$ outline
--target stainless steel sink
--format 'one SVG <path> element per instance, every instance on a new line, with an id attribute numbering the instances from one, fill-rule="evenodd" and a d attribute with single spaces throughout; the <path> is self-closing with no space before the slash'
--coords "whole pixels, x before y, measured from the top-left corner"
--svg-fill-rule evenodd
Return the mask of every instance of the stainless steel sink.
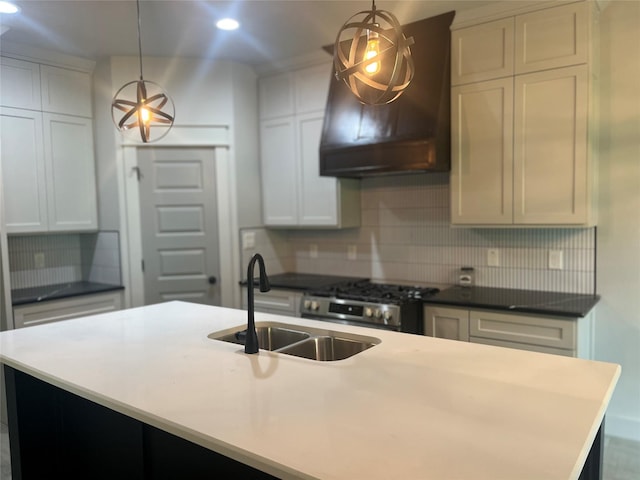
<path id="1" fill-rule="evenodd" d="M 332 336 L 318 336 L 302 341 L 280 350 L 278 352 L 287 354 L 319 361 L 332 361 L 341 360 L 352 356 L 374 346 L 375 343 L 368 341 L 356 340 Z"/>
<path id="2" fill-rule="evenodd" d="M 381 342 L 378 338 L 309 327 L 295 326 L 274 322 L 263 322 L 255 324 L 260 349 L 272 351 L 317 361 L 334 361 L 346 359 L 376 345 Z M 221 341 L 244 345 L 245 328 L 241 327 L 209 334 L 208 338 Z"/>
<path id="3" fill-rule="evenodd" d="M 266 350 L 273 351 L 306 339 L 310 338 L 310 334 L 305 332 L 290 329 L 272 325 L 265 326 L 256 326 L 256 331 L 260 348 Z M 230 333 L 219 335 L 212 333 L 207 337 L 218 340 L 244 345 L 244 335 L 246 330 L 242 329 Z"/>

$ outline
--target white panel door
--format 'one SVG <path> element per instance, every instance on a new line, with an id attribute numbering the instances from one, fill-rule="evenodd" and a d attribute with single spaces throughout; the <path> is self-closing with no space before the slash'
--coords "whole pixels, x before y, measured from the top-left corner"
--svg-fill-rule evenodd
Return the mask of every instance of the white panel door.
<path id="1" fill-rule="evenodd" d="M 321 177 L 319 173 L 319 147 L 323 124 L 324 112 L 297 116 L 298 142 L 301 169 L 300 176 L 300 225 L 333 226 L 339 224 L 337 202 L 338 198 L 337 189 L 337 179 L 332 177 Z"/>
<path id="2" fill-rule="evenodd" d="M 506 78 L 452 88 L 452 138 L 451 203 L 452 215 L 451 220 L 453 224 L 512 224 L 512 210 L 513 114 L 513 78 Z"/>
<path id="3" fill-rule="evenodd" d="M 8 58 L 0 57 L 0 105 L 7 107 L 11 107 L 35 110 L 41 110 L 40 68 L 39 64 Z"/>
<path id="4" fill-rule="evenodd" d="M 6 229 L 8 233 L 44 232 L 48 229 L 47 211 L 46 182 L 42 130 L 42 113 L 33 111 L 3 108 L 0 111 L 0 158 L 3 174 L 3 193 Z"/>
<path id="5" fill-rule="evenodd" d="M 86 118 L 43 113 L 44 125 L 45 161 L 47 176 L 47 190 L 49 225 L 49 231 L 97 230 L 97 203 L 92 121 Z"/>
<path id="6" fill-rule="evenodd" d="M 587 152 L 588 75 L 587 66 L 578 66 L 517 76 L 515 86 L 514 155 L 514 222 L 521 224 L 588 224 L 588 190 L 589 178 Z"/>
<path id="7" fill-rule="evenodd" d="M 296 153 L 296 135 L 294 118 L 293 116 L 273 120 L 263 121 L 261 125 L 261 167 L 263 207 L 263 220 L 266 226 L 292 226 L 298 224 L 298 173 Z"/>
<path id="8" fill-rule="evenodd" d="M 215 149 L 177 148 L 140 148 L 137 155 L 140 178 L 139 186 L 144 274 L 145 304 L 174 300 L 179 300 L 216 305 L 220 305 L 218 234 L 215 180 Z"/>

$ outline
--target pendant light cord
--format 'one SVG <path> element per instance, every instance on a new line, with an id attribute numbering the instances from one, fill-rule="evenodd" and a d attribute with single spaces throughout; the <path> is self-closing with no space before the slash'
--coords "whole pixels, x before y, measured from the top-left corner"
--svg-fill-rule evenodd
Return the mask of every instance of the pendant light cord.
<path id="1" fill-rule="evenodd" d="M 137 27 L 138 36 L 139 56 L 140 76 L 140 80 L 143 80 L 142 59 L 141 35 L 140 3 L 139 0 L 136 0 L 137 10 L 137 18 L 138 22 Z"/>

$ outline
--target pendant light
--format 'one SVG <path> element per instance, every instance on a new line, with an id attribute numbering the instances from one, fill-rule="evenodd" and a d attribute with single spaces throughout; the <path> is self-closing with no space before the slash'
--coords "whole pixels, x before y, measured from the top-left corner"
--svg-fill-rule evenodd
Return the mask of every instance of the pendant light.
<path id="1" fill-rule="evenodd" d="M 118 130 L 125 133 L 138 131 L 142 142 L 147 143 L 159 140 L 167 134 L 173 125 L 175 114 L 173 101 L 162 87 L 156 83 L 143 79 L 141 36 L 140 7 L 139 0 L 136 0 L 138 25 L 137 25 L 139 56 L 140 79 L 126 84 L 117 91 L 112 101 L 112 118 Z M 152 139 L 152 126 L 156 134 Z"/>
<path id="2" fill-rule="evenodd" d="M 334 44 L 334 66 L 336 78 L 344 82 L 361 103 L 372 105 L 381 105 L 390 103 L 399 97 L 411 82 L 414 72 L 414 66 L 410 48 L 414 42 L 413 37 L 406 38 L 396 17 L 388 11 L 376 9 L 375 0 L 373 0 L 371 10 L 358 12 L 347 20 L 338 33 Z"/>

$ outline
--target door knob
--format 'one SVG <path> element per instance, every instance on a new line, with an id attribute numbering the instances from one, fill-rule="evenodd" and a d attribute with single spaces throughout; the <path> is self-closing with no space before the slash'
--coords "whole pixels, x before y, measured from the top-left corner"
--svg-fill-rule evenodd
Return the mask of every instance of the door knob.
<path id="1" fill-rule="evenodd" d="M 211 285 L 215 285 L 217 282 L 217 278 L 215 276 L 212 276 L 208 277 L 208 283 Z"/>

